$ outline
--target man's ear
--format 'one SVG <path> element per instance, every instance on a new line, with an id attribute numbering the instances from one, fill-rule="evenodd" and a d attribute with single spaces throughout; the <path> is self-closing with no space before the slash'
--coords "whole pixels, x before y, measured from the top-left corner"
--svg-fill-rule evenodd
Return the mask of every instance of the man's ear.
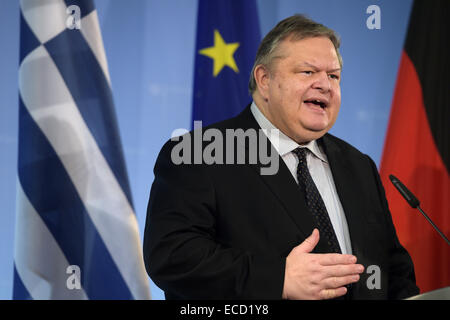
<path id="1" fill-rule="evenodd" d="M 269 71 L 267 67 L 261 64 L 256 66 L 254 72 L 254 76 L 257 88 L 259 93 L 263 98 L 266 102 L 268 99 L 268 95 L 270 76 Z"/>

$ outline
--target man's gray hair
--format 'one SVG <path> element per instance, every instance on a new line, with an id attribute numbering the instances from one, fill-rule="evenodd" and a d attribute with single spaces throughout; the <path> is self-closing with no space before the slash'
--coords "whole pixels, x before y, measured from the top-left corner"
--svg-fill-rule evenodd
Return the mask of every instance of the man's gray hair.
<path id="1" fill-rule="evenodd" d="M 249 90 L 251 95 L 256 89 L 256 81 L 254 77 L 255 68 L 259 65 L 263 65 L 269 67 L 274 57 L 274 53 L 282 41 L 288 37 L 290 37 L 295 41 L 301 40 L 306 38 L 321 37 L 325 37 L 329 38 L 335 47 L 341 68 L 342 68 L 342 58 L 339 52 L 340 40 L 337 34 L 331 29 L 310 19 L 304 15 L 296 14 L 281 21 L 266 35 L 260 44 L 257 53 L 250 77 L 249 84 Z"/>

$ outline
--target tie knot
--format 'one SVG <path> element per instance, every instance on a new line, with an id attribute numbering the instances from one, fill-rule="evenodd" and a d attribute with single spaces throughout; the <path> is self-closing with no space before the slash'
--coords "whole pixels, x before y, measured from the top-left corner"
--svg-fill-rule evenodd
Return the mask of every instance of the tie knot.
<path id="1" fill-rule="evenodd" d="M 294 150 L 293 149 L 293 153 L 295 153 L 298 158 L 300 163 L 306 162 L 306 155 L 308 150 L 307 148 L 303 148 L 299 147 Z"/>

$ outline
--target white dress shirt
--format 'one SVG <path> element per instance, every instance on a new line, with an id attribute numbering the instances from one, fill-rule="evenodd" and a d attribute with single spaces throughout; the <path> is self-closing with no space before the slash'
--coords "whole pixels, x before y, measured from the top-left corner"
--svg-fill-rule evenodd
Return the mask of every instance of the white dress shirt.
<path id="1" fill-rule="evenodd" d="M 344 254 L 351 254 L 352 252 L 349 232 L 345 215 L 343 208 L 337 193 L 330 167 L 328 163 L 327 156 L 314 139 L 307 144 L 302 146 L 307 148 L 312 152 L 308 152 L 306 157 L 308 169 L 315 184 L 324 202 L 342 252 Z M 279 130 L 276 138 L 271 134 L 276 128 L 263 114 L 253 101 L 251 107 L 251 112 L 262 129 L 267 129 L 263 131 L 285 163 L 297 183 L 298 183 L 296 171 L 297 173 L 298 158 L 292 151 L 301 146 L 300 145 Z"/>

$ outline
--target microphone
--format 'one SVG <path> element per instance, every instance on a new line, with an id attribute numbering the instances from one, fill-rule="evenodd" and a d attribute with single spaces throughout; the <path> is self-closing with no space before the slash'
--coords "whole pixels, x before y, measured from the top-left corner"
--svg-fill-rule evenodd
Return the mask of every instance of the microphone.
<path id="1" fill-rule="evenodd" d="M 421 208 L 419 200 L 415 197 L 407 187 L 397 178 L 393 175 L 391 174 L 389 177 L 391 181 L 396 188 L 405 199 L 411 207 L 416 209 L 417 208 L 427 220 L 439 234 L 447 243 L 449 246 L 450 242 L 446 237 L 432 221 Z"/>

